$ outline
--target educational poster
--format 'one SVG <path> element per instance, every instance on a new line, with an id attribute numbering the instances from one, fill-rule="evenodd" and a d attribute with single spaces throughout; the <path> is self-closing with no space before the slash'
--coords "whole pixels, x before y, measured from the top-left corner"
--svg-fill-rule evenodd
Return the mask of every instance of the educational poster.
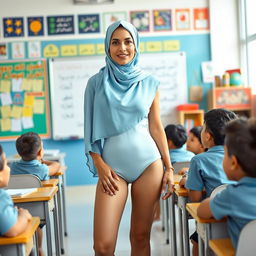
<path id="1" fill-rule="evenodd" d="M 175 12 L 176 29 L 177 30 L 190 30 L 190 9 L 176 9 Z"/>
<path id="2" fill-rule="evenodd" d="M 28 36 L 43 36 L 44 34 L 44 22 L 43 17 L 28 17 L 27 20 L 28 32 Z"/>
<path id="3" fill-rule="evenodd" d="M 4 37 L 23 37 L 24 35 L 24 22 L 23 17 L 10 17 L 6 18 L 3 18 L 3 25 Z"/>
<path id="4" fill-rule="evenodd" d="M 171 31 L 172 29 L 172 11 L 170 10 L 153 10 L 153 25 L 154 31 Z"/>
<path id="5" fill-rule="evenodd" d="M 131 11 L 130 14 L 130 20 L 131 22 L 136 28 L 139 32 L 149 32 L 150 30 L 150 24 L 149 11 Z"/>
<path id="6" fill-rule="evenodd" d="M 7 43 L 3 43 L 5 42 L 1 43 L 0 44 L 0 59 L 7 59 L 8 57 L 8 47 Z"/>
<path id="7" fill-rule="evenodd" d="M 208 30 L 209 28 L 209 21 L 208 8 L 195 8 L 194 11 L 194 29 L 197 30 Z"/>
<path id="8" fill-rule="evenodd" d="M 126 12 L 112 12 L 108 13 L 103 13 L 103 32 L 105 33 L 109 25 L 110 25 L 115 22 L 120 20 L 124 20 L 127 21 L 127 16 Z"/>
<path id="9" fill-rule="evenodd" d="M 44 137 L 49 137 L 49 118 L 48 89 L 46 65 L 46 61 L 35 61 L 7 62 L 0 63 L 0 139 L 11 139 L 21 134 L 29 131 L 33 131 L 38 133 Z"/>
<path id="10" fill-rule="evenodd" d="M 25 57 L 25 42 L 13 42 L 12 45 L 12 59 L 24 59 Z"/>
<path id="11" fill-rule="evenodd" d="M 202 62 L 201 65 L 203 81 L 205 83 L 213 83 L 214 81 L 214 73 L 213 62 L 209 61 L 204 61 L 206 62 Z"/>
<path id="12" fill-rule="evenodd" d="M 100 21 L 99 14 L 88 14 L 86 15 L 78 15 L 78 20 L 79 34 L 94 33 L 99 33 L 100 31 Z"/>
<path id="13" fill-rule="evenodd" d="M 74 16 L 72 15 L 66 15 L 64 16 L 49 16 L 47 17 L 47 21 L 48 35 L 59 35 L 74 34 Z"/>
<path id="14" fill-rule="evenodd" d="M 28 52 L 28 58 L 40 58 L 41 56 L 41 45 L 40 41 L 29 41 L 27 46 Z"/>

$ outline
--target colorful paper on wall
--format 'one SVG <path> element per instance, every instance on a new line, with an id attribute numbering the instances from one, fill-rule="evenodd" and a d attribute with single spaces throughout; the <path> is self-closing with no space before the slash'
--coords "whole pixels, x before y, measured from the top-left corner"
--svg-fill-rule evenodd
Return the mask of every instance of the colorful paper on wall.
<path id="1" fill-rule="evenodd" d="M 1 80 L 0 88 L 0 92 L 7 93 L 9 93 L 11 90 L 11 81 L 9 80 Z"/>
<path id="2" fill-rule="evenodd" d="M 4 119 L 12 117 L 11 116 L 11 106 L 9 105 L 5 106 L 2 106 L 1 109 L 1 117 Z"/>
<path id="3" fill-rule="evenodd" d="M 22 125 L 23 129 L 30 129 L 34 127 L 34 123 L 32 118 L 30 117 L 22 117 Z"/>
<path id="4" fill-rule="evenodd" d="M 149 15 L 149 11 L 131 11 L 130 14 L 130 18 L 131 22 L 136 28 L 139 32 L 149 32 L 150 30 L 150 24 Z"/>
<path id="5" fill-rule="evenodd" d="M 33 107 L 34 105 L 34 96 L 32 96 L 27 94 L 25 95 L 24 106 Z"/>
<path id="6" fill-rule="evenodd" d="M 84 15 L 78 15 L 78 20 L 79 32 L 80 34 L 89 33 L 99 33 L 100 31 L 100 25 L 99 14 L 88 14 Z"/>
<path id="7" fill-rule="evenodd" d="M 24 35 L 24 24 L 23 17 L 9 17 L 7 18 L 3 18 L 3 25 L 4 33 L 4 37 L 23 37 Z"/>
<path id="8" fill-rule="evenodd" d="M 1 93 L 0 99 L 1 97 L 1 103 L 3 106 L 7 105 L 11 105 L 12 103 L 11 94 L 9 93 Z"/>
<path id="9" fill-rule="evenodd" d="M 47 21 L 48 35 L 59 35 L 70 34 L 74 34 L 74 16 L 72 15 L 67 15 L 63 16 L 49 16 L 47 17 Z"/>
<path id="10" fill-rule="evenodd" d="M 33 115 L 33 108 L 28 106 L 24 106 L 22 109 L 22 116 L 25 117 L 32 117 Z"/>
<path id="11" fill-rule="evenodd" d="M 45 107 L 44 109 L 45 104 L 44 100 L 38 99 L 36 99 L 34 103 L 33 113 L 34 112 L 36 114 L 43 114 L 44 112 Z"/>
<path id="12" fill-rule="evenodd" d="M 40 58 L 41 56 L 41 45 L 40 41 L 32 41 L 28 42 L 28 57 L 31 58 Z"/>
<path id="13" fill-rule="evenodd" d="M 28 36 L 43 36 L 44 34 L 44 26 L 43 17 L 29 17 L 27 18 L 28 32 Z"/>
<path id="14" fill-rule="evenodd" d="M 13 42 L 12 45 L 12 58 L 15 59 L 24 59 L 25 57 L 25 43 L 23 42 Z"/>
<path id="15" fill-rule="evenodd" d="M 11 129 L 11 119 L 7 118 L 5 119 L 1 119 L 1 131 L 10 131 Z"/>
<path id="16" fill-rule="evenodd" d="M 11 131 L 16 132 L 20 132 L 22 129 L 21 123 L 21 119 L 11 119 Z"/>
<path id="17" fill-rule="evenodd" d="M 21 78 L 17 78 L 19 79 L 12 79 L 12 91 L 15 92 L 21 92 L 22 90 L 22 83 L 23 79 Z"/>
<path id="18" fill-rule="evenodd" d="M 176 30 L 189 30 L 190 28 L 190 9 L 176 9 L 175 12 L 176 28 Z"/>
<path id="19" fill-rule="evenodd" d="M 21 118 L 22 114 L 22 108 L 23 107 L 19 106 L 14 105 L 12 108 L 11 117 L 16 118 Z"/>
<path id="20" fill-rule="evenodd" d="M 171 31 L 172 29 L 172 11 L 170 10 L 153 10 L 153 19 L 154 31 Z"/>
<path id="21" fill-rule="evenodd" d="M 35 92 L 42 92 L 43 90 L 43 80 L 41 79 L 36 79 L 32 80 L 32 91 Z"/>

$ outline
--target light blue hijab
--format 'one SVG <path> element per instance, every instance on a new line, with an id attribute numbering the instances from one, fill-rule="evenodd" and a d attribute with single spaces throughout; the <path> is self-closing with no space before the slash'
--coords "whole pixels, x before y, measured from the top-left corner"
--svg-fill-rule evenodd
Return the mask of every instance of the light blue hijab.
<path id="1" fill-rule="evenodd" d="M 110 25 L 107 30 L 105 39 L 106 65 L 95 75 L 89 79 L 85 92 L 84 103 L 84 128 L 85 150 L 88 165 L 90 170 L 96 175 L 96 171 L 93 167 L 93 163 L 89 153 L 91 151 L 101 154 L 104 146 L 104 139 L 123 133 L 133 127 L 148 115 L 149 111 L 157 90 L 159 82 L 149 74 L 142 71 L 138 65 L 139 57 L 139 37 L 136 28 L 130 23 L 121 20 Z M 136 53 L 132 61 L 125 65 L 119 65 L 111 59 L 109 52 L 110 43 L 113 32 L 120 26 L 126 29 L 131 35 L 135 45 Z"/>

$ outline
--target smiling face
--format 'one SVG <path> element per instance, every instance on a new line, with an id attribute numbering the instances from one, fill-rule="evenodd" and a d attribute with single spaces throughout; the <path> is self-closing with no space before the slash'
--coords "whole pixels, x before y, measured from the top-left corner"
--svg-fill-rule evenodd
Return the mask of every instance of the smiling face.
<path id="1" fill-rule="evenodd" d="M 121 27 L 118 27 L 113 33 L 110 42 L 109 53 L 111 57 L 117 64 L 121 65 L 125 65 L 129 63 L 134 58 L 136 51 L 133 39 L 130 33 L 125 29 Z"/>
<path id="2" fill-rule="evenodd" d="M 0 170 L 0 188 L 5 187 L 7 186 L 9 181 L 10 175 L 10 169 L 8 165 L 7 164 L 7 160 L 4 152 L 1 157 L 2 157 L 3 164 L 3 168 L 4 169 Z"/>

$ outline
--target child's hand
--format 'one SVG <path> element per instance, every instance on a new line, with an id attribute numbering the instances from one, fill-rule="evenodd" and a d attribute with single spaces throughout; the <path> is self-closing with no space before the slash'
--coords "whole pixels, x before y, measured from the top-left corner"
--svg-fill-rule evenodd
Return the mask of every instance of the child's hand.
<path id="1" fill-rule="evenodd" d="M 180 175 L 181 175 L 185 174 L 188 170 L 190 168 L 185 167 L 181 169 L 180 169 L 178 173 Z"/>
<path id="2" fill-rule="evenodd" d="M 32 216 L 27 209 L 19 208 L 18 210 L 18 214 L 28 219 L 29 220 L 33 219 L 32 218 Z"/>
<path id="3" fill-rule="evenodd" d="M 184 187 L 187 180 L 188 179 L 184 177 L 184 178 L 181 179 L 179 183 L 180 188 L 181 187 Z"/>

